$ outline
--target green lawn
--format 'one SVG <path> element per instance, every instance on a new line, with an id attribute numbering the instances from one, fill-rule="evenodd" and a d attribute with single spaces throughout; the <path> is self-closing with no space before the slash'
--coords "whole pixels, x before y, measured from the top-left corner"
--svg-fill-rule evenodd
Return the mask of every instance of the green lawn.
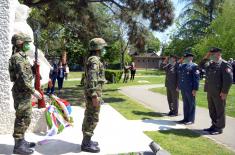
<path id="1" fill-rule="evenodd" d="M 82 77 L 82 73 L 85 73 L 83 72 L 69 72 L 68 77 L 68 79 L 81 78 Z"/>
<path id="2" fill-rule="evenodd" d="M 123 83 L 122 82 L 114 84 L 106 84 L 104 88 L 103 95 L 103 97 L 104 101 L 108 103 L 119 112 L 126 118 L 130 120 L 133 120 L 154 119 L 161 116 L 162 115 L 156 112 L 155 112 L 141 104 L 118 92 L 119 88 L 121 87 L 134 85 L 153 84 L 158 84 L 163 82 L 164 78 L 165 77 L 154 77 L 142 78 L 138 77 L 140 78 L 136 78 L 133 82 Z M 141 81 L 147 81 L 150 83 L 138 83 Z"/>
<path id="3" fill-rule="evenodd" d="M 146 131 L 145 134 L 146 134 L 157 143 L 166 150 L 173 155 L 234 155 L 235 153 L 231 151 L 223 146 L 216 143 L 210 139 L 209 139 L 205 137 L 201 137 L 200 134 L 199 134 L 187 129 L 172 129 L 174 130 L 170 130 L 152 131 Z"/>
<path id="4" fill-rule="evenodd" d="M 144 70 L 138 70 L 136 71 L 136 75 L 163 75 L 166 73 L 164 71 L 158 70 L 152 70 L 150 69 L 146 70 L 142 69 Z"/>
<path id="5" fill-rule="evenodd" d="M 230 90 L 227 100 L 226 107 L 226 113 L 228 116 L 235 117 L 235 85 L 233 85 Z M 208 108 L 207 98 L 206 97 L 206 93 L 202 90 L 204 89 L 204 85 L 200 85 L 199 91 L 197 93 L 196 101 L 198 106 Z M 159 93 L 166 95 L 166 88 L 164 87 L 160 88 L 156 88 L 150 89 L 151 91 Z"/>

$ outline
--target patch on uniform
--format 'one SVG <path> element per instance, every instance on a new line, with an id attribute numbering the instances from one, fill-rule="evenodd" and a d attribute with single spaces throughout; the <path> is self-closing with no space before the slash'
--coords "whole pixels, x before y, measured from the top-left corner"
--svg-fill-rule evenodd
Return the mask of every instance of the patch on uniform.
<path id="1" fill-rule="evenodd" d="M 230 68 L 226 68 L 225 70 L 227 73 L 231 73 L 232 70 Z"/>
<path id="2" fill-rule="evenodd" d="M 198 70 L 197 69 L 195 73 L 197 74 L 200 74 L 200 71 Z"/>

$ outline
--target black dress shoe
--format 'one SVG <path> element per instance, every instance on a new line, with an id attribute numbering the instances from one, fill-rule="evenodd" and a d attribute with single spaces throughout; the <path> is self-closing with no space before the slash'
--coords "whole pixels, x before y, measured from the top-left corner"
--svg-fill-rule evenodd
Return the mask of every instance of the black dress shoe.
<path id="1" fill-rule="evenodd" d="M 211 135 L 216 135 L 224 133 L 223 132 L 223 130 L 221 129 L 214 129 L 211 131 L 210 132 Z"/>
<path id="2" fill-rule="evenodd" d="M 171 116 L 173 113 L 173 111 L 171 111 L 166 115 Z"/>
<path id="3" fill-rule="evenodd" d="M 168 116 L 173 117 L 179 116 L 178 115 L 178 114 L 172 113 L 172 114 Z"/>
<path id="4" fill-rule="evenodd" d="M 188 122 L 184 122 L 185 125 L 191 125 L 195 123 L 190 121 Z"/>
<path id="5" fill-rule="evenodd" d="M 181 121 L 179 121 L 175 122 L 179 124 L 183 124 L 187 121 L 183 120 L 179 120 Z"/>
<path id="6" fill-rule="evenodd" d="M 203 131 L 210 132 L 215 129 L 214 128 L 212 125 L 210 128 L 207 128 L 203 129 Z"/>

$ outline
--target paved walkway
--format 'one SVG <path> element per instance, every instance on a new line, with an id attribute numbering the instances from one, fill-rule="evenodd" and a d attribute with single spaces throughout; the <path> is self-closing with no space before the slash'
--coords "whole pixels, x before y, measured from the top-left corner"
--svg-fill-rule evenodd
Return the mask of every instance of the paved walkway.
<path id="1" fill-rule="evenodd" d="M 126 95 L 136 100 L 157 112 L 168 113 L 169 111 L 167 100 L 166 96 L 158 93 L 156 93 L 149 91 L 149 89 L 159 87 L 163 87 L 162 83 L 157 85 L 151 85 L 137 86 L 133 86 L 121 88 L 121 92 Z M 235 119 L 231 117 L 227 116 L 226 119 L 226 128 L 224 129 L 224 133 L 220 135 L 206 135 L 210 138 L 218 142 L 223 144 L 231 149 L 235 151 Z M 211 122 L 208 109 L 204 108 L 197 107 L 196 110 L 196 117 L 195 124 L 188 126 L 187 127 L 192 129 L 203 134 L 208 134 L 204 132 L 201 129 L 210 127 L 211 123 Z M 181 103 L 179 107 L 179 112 L 181 114 L 177 117 L 173 117 L 175 118 L 167 117 L 173 120 L 179 120 L 183 119 L 182 105 Z"/>
<path id="2" fill-rule="evenodd" d="M 149 154 L 153 154 L 149 147 L 149 145 L 152 140 L 143 133 L 143 131 L 154 131 L 163 129 L 168 128 L 184 128 L 184 126 L 179 125 L 171 121 L 167 120 L 144 120 L 146 121 L 138 120 L 132 121 L 126 119 L 114 109 L 106 104 L 102 106 L 100 116 L 100 121 L 95 131 L 93 139 L 98 141 L 102 152 L 98 153 L 104 155 L 109 154 L 126 154 L 132 152 L 140 152 L 145 155 Z M 72 107 L 73 111 L 72 113 L 74 120 L 74 127 L 70 127 L 66 128 L 63 132 L 57 135 L 52 137 L 48 140 L 42 145 L 38 145 L 35 149 L 35 154 L 51 155 L 72 154 L 88 154 L 90 153 L 81 152 L 80 145 L 82 140 L 82 136 L 81 127 L 83 119 L 84 109 L 80 107 Z M 11 154 L 13 149 L 14 142 L 11 135 L 0 135 L 0 154 Z M 32 141 L 38 142 L 46 138 L 42 135 L 40 135 L 31 133 L 26 133 L 26 139 Z"/>

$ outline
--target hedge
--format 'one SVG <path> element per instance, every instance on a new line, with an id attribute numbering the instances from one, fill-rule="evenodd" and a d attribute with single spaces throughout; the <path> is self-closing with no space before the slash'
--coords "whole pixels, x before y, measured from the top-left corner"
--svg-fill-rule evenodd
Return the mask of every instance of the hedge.
<path id="1" fill-rule="evenodd" d="M 118 83 L 121 79 L 123 72 L 122 70 L 105 70 L 105 76 L 106 80 L 110 83 Z"/>
<path id="2" fill-rule="evenodd" d="M 121 79 L 123 72 L 124 71 L 118 70 L 105 70 L 105 78 L 108 82 L 109 83 L 118 83 Z M 80 84 L 83 85 L 84 85 L 84 81 L 85 75 L 83 72 L 82 77 Z"/>

